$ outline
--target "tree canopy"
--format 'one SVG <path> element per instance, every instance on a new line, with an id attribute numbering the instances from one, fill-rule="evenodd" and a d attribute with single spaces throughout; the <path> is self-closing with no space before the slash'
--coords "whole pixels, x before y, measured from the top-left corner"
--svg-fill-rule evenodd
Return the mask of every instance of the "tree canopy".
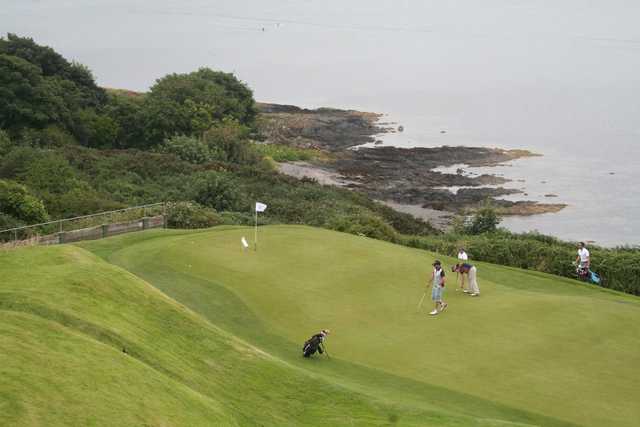
<path id="1" fill-rule="evenodd" d="M 171 74 L 157 81 L 146 97 L 143 108 L 145 121 L 146 138 L 153 146 L 176 134 L 187 135 L 200 135 L 225 120 L 235 120 L 244 126 L 253 126 L 257 112 L 251 90 L 231 74 L 205 68 L 186 74 Z"/>

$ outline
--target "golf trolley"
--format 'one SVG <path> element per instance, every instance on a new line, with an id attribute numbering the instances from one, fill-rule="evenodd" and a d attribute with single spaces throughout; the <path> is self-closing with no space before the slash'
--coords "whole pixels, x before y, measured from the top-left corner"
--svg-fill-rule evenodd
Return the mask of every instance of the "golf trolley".
<path id="1" fill-rule="evenodd" d="M 576 275 L 578 280 L 585 282 L 600 285 L 601 279 L 598 274 L 592 271 L 587 267 L 579 266 L 581 265 L 572 264 L 576 267 Z"/>

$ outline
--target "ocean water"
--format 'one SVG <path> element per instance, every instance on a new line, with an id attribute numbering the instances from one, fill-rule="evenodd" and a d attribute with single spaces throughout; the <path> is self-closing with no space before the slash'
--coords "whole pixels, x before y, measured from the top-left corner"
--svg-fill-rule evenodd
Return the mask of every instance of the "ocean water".
<path id="1" fill-rule="evenodd" d="M 156 79 L 170 72 L 186 72 L 205 66 L 233 72 L 252 87 L 258 100 L 309 106 L 333 106 L 385 113 L 385 119 L 404 125 L 405 132 L 383 136 L 385 143 L 399 146 L 476 145 L 529 149 L 544 156 L 519 160 L 491 170 L 512 179 L 511 187 L 525 189 L 529 199 L 569 204 L 561 213 L 504 219 L 503 225 L 515 231 L 535 230 L 570 240 L 591 240 L 603 245 L 640 244 L 640 25 L 640 1 L 616 1 L 474 0 L 373 2 L 361 0 L 290 1 L 226 0 L 110 0 L 4 0 L 0 13 L 0 31 L 30 36 L 91 68 L 102 86 L 146 90 Z"/>

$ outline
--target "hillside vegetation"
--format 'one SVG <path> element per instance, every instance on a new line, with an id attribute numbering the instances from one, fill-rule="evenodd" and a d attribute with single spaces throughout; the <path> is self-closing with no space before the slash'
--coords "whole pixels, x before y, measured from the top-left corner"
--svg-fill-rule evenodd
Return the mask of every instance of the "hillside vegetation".
<path id="1" fill-rule="evenodd" d="M 306 159 L 322 153 L 283 146 L 262 144 L 257 124 L 257 108 L 250 88 L 231 74 L 205 68 L 189 73 L 168 75 L 160 79 L 145 93 L 103 89 L 97 86 L 91 73 L 86 67 L 68 61 L 51 48 L 39 45 L 32 40 L 9 34 L 0 44 L 0 229 L 155 202 L 179 202 L 179 212 L 170 211 L 174 227 L 202 227 L 225 223 L 242 224 L 251 222 L 251 206 L 258 198 L 267 200 L 270 206 L 265 222 L 302 223 L 392 239 L 399 233 L 422 234 L 435 232 L 430 225 L 405 214 L 401 214 L 347 190 L 324 187 L 311 180 L 300 182 L 277 173 L 274 160 Z M 0 241 L 12 238 L 9 234 L 0 235 Z"/>

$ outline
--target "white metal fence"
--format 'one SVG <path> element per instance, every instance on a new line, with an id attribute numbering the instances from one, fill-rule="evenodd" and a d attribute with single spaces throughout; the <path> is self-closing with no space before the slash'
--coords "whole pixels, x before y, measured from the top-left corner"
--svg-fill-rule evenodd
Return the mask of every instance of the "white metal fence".
<path id="1" fill-rule="evenodd" d="M 163 202 L 132 207 L 82 216 L 0 230 L 0 246 L 8 248 L 33 244 L 51 244 L 66 243 L 84 240 L 97 239 L 119 234 L 153 228 L 166 227 L 166 203 Z"/>

